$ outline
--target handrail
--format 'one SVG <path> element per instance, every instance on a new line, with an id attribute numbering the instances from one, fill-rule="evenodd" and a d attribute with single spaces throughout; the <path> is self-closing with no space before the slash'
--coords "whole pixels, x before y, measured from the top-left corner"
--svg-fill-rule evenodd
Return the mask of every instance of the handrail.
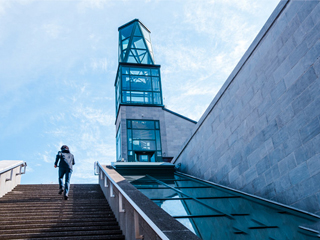
<path id="1" fill-rule="evenodd" d="M 98 175 L 97 171 L 98 167 L 102 170 L 105 175 L 109 180 L 112 184 L 111 187 L 112 185 L 120 192 L 121 196 L 122 194 L 121 201 L 123 197 L 124 198 L 127 200 L 134 209 L 148 224 L 162 240 L 169 240 L 169 239 L 153 222 L 139 207 L 126 193 L 126 192 L 122 190 L 122 189 L 109 175 L 101 165 L 98 161 L 96 161 L 94 167 L 96 176 L 97 175 Z"/>
<path id="2" fill-rule="evenodd" d="M 20 170 L 20 174 L 24 174 L 26 169 L 27 163 L 23 161 L 19 161 L 19 162 L 13 165 L 11 165 L 8 167 L 1 170 L 0 169 L 0 174 L 7 172 L 19 166 L 21 166 Z M 21 171 L 22 167 L 24 167 L 24 172 Z"/>

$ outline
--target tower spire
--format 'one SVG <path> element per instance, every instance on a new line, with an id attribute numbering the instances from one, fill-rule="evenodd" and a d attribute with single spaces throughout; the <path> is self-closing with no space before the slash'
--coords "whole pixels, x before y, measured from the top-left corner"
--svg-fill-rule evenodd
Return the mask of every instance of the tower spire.
<path id="1" fill-rule="evenodd" d="M 154 65 L 154 59 L 151 41 L 150 32 L 138 19 L 134 19 L 134 20 L 120 27 L 119 28 L 119 62 L 127 63 L 148 64 Z"/>

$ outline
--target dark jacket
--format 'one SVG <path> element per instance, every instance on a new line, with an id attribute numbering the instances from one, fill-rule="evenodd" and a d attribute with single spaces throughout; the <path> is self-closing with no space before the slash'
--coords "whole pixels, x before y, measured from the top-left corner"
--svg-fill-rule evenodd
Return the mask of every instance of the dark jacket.
<path id="1" fill-rule="evenodd" d="M 59 167 L 73 169 L 73 165 L 75 164 L 74 157 L 74 155 L 72 154 L 67 150 L 63 151 L 59 151 L 56 157 L 55 166 L 56 164 L 57 166 L 60 159 Z"/>

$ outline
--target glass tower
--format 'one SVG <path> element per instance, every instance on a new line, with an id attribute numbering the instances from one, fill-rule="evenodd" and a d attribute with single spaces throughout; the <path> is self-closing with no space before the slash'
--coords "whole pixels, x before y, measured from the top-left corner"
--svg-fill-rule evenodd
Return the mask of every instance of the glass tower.
<path id="1" fill-rule="evenodd" d="M 122 112 L 126 112 L 125 108 L 128 106 L 132 107 L 136 106 L 157 107 L 163 107 L 163 101 L 161 87 L 160 65 L 155 65 L 153 52 L 150 35 L 150 31 L 137 19 L 134 20 L 120 27 L 119 28 L 119 53 L 118 58 L 119 64 L 115 83 L 116 111 L 117 119 L 121 117 L 116 136 L 117 152 L 117 161 L 157 162 L 162 161 L 162 156 L 160 122 L 156 119 L 137 119 L 136 117 L 124 116 L 119 113 L 121 106 L 123 108 Z M 142 110 L 135 109 L 135 113 L 143 114 Z M 144 111 L 150 111 L 150 108 L 144 108 Z"/>
<path id="2" fill-rule="evenodd" d="M 120 27 L 119 28 L 119 53 L 118 58 L 119 64 L 115 84 L 116 106 L 116 113 L 118 113 L 120 105 L 141 105 L 162 106 L 163 104 L 161 86 L 160 65 L 154 65 L 154 58 L 149 30 L 137 19 L 136 19 Z"/>

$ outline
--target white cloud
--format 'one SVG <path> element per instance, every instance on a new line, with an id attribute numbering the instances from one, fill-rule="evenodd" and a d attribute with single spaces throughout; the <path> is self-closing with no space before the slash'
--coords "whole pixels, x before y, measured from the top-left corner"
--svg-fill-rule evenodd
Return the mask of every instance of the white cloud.
<path id="1" fill-rule="evenodd" d="M 55 39 L 61 36 L 61 34 L 63 31 L 63 27 L 55 23 L 46 23 L 48 24 L 43 24 L 42 29 L 43 27 L 44 32 L 49 36 Z"/>
<path id="2" fill-rule="evenodd" d="M 97 109 L 90 107 L 83 107 L 81 104 L 80 106 L 76 108 L 74 113 L 73 114 L 74 117 L 78 119 L 82 119 L 82 121 L 88 122 L 88 123 L 93 125 L 97 123 L 98 123 L 102 126 L 113 126 L 114 122 L 114 116 L 106 113 L 101 109 Z"/>
<path id="3" fill-rule="evenodd" d="M 91 59 L 91 61 L 90 65 L 92 70 L 94 71 L 101 70 L 105 72 L 108 70 L 108 63 L 106 58 L 101 58 L 99 59 Z"/>
<path id="4" fill-rule="evenodd" d="M 28 166 L 26 168 L 26 173 L 30 173 L 34 172 L 34 169 L 32 167 Z"/>
<path id="5" fill-rule="evenodd" d="M 8 6 L 9 2 L 5 0 L 0 0 L 0 16 L 5 15 L 6 11 L 6 7 Z"/>
<path id="6" fill-rule="evenodd" d="M 83 0 L 79 2 L 77 7 L 80 12 L 82 12 L 88 9 L 104 9 L 105 7 L 110 5 L 113 4 L 112 1 L 108 0 Z"/>

